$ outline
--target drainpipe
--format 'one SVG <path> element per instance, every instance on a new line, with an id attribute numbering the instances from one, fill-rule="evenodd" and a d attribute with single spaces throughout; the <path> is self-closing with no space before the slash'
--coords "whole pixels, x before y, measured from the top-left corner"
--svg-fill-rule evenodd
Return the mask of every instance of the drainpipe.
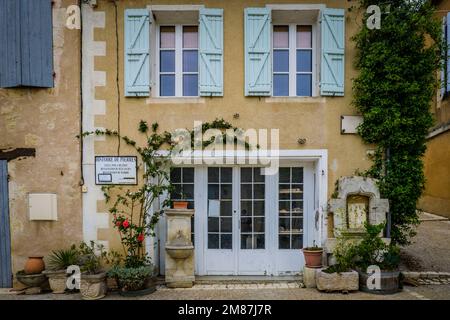
<path id="1" fill-rule="evenodd" d="M 80 37 L 79 41 L 80 55 L 79 53 L 80 59 L 80 124 L 79 122 L 80 130 L 80 182 L 80 186 L 84 186 L 84 180 L 83 157 L 83 135 L 82 137 L 83 131 L 83 71 L 83 40 L 82 42 L 83 36 L 83 25 L 82 4 L 82 0 L 78 0 L 78 6 L 80 9 Z"/>
<path id="2" fill-rule="evenodd" d="M 389 208 L 389 210 L 387 214 L 386 237 L 388 238 L 391 238 L 391 213 Z M 388 175 L 388 165 L 390 162 L 390 147 L 387 147 L 386 150 L 385 155 L 386 153 L 385 170 L 385 177 L 389 176 Z M 390 208 L 390 206 L 388 207 Z"/>

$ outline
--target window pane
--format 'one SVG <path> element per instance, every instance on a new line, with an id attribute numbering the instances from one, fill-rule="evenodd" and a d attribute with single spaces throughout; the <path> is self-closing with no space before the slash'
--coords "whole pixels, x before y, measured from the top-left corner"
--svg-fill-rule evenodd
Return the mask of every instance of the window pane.
<path id="1" fill-rule="evenodd" d="M 265 197 L 265 185 L 263 184 L 255 184 L 254 187 L 254 199 L 264 199 Z"/>
<path id="2" fill-rule="evenodd" d="M 175 27 L 173 26 L 163 26 L 161 27 L 160 28 L 160 47 L 163 48 L 175 48 Z"/>
<path id="3" fill-rule="evenodd" d="M 252 180 L 252 168 L 241 168 L 241 182 L 251 182 Z"/>
<path id="4" fill-rule="evenodd" d="M 312 51 L 310 50 L 297 50 L 297 58 L 296 56 L 297 62 L 297 72 L 311 72 L 312 70 Z"/>
<path id="5" fill-rule="evenodd" d="M 262 174 L 262 169 L 260 168 L 254 168 L 254 181 L 257 182 L 264 182 L 265 180 L 265 175 Z"/>
<path id="6" fill-rule="evenodd" d="M 241 218 L 241 232 L 244 233 L 251 233 L 252 231 L 252 218 Z"/>
<path id="7" fill-rule="evenodd" d="M 198 96 L 198 75 L 196 74 L 187 74 L 183 75 L 183 96 Z"/>
<path id="8" fill-rule="evenodd" d="M 160 78 L 160 95 L 163 96 L 174 96 L 175 94 L 175 75 L 161 75 Z"/>
<path id="9" fill-rule="evenodd" d="M 265 235 L 263 234 L 257 234 L 256 236 L 255 234 L 256 249 L 264 249 L 265 247 Z"/>
<path id="10" fill-rule="evenodd" d="M 219 182 L 219 168 L 211 167 L 210 167 L 208 169 L 208 181 L 209 183 L 214 182 Z"/>
<path id="11" fill-rule="evenodd" d="M 280 235 L 279 238 L 279 249 L 290 249 L 290 236 L 288 235 Z"/>
<path id="12" fill-rule="evenodd" d="M 254 218 L 254 232 L 264 232 L 265 226 L 265 218 Z"/>
<path id="13" fill-rule="evenodd" d="M 265 212 L 264 205 L 265 204 L 264 201 L 254 201 L 254 211 L 253 215 L 256 216 L 264 216 Z"/>
<path id="14" fill-rule="evenodd" d="M 312 27 L 310 26 L 297 26 L 297 48 L 312 48 Z"/>
<path id="15" fill-rule="evenodd" d="M 211 249 L 219 249 L 219 234 L 208 234 L 208 248 Z"/>
<path id="16" fill-rule="evenodd" d="M 160 51 L 160 72 L 175 72 L 175 51 L 173 50 L 168 50 L 164 51 Z"/>
<path id="17" fill-rule="evenodd" d="M 196 26 L 184 26 L 183 29 L 183 48 L 198 48 L 198 27 Z"/>
<path id="18" fill-rule="evenodd" d="M 290 181 L 290 168 L 280 168 L 279 171 L 279 182 L 282 183 L 289 183 Z"/>
<path id="19" fill-rule="evenodd" d="M 273 44 L 274 48 L 288 48 L 289 46 L 289 27 L 287 26 L 274 26 L 273 37 Z"/>
<path id="20" fill-rule="evenodd" d="M 232 181 L 233 169 L 231 168 L 220 168 L 220 178 L 222 181 L 223 182 L 230 182 Z"/>
<path id="21" fill-rule="evenodd" d="M 232 249 L 232 234 L 222 234 L 221 237 L 221 249 Z"/>
<path id="22" fill-rule="evenodd" d="M 181 168 L 171 168 L 170 173 L 170 179 L 172 183 L 180 183 L 181 181 Z"/>
<path id="23" fill-rule="evenodd" d="M 297 96 L 311 96 L 312 86 L 311 81 L 312 83 L 312 75 L 310 74 L 297 74 Z"/>
<path id="24" fill-rule="evenodd" d="M 230 201 L 221 201 L 220 206 L 220 215 L 223 216 L 232 216 L 232 202 Z"/>
<path id="25" fill-rule="evenodd" d="M 252 185 L 250 184 L 242 184 L 241 187 L 241 199 L 252 199 Z"/>
<path id="26" fill-rule="evenodd" d="M 275 74 L 273 78 L 274 86 L 273 91 L 273 95 L 276 96 L 289 96 L 289 75 L 285 74 L 281 75 L 279 74 Z"/>
<path id="27" fill-rule="evenodd" d="M 221 199 L 232 199 L 232 185 L 230 184 L 225 184 L 221 185 Z"/>
<path id="28" fill-rule="evenodd" d="M 303 247 L 302 240 L 302 236 L 300 235 L 293 235 L 292 238 L 292 249 L 301 249 Z"/>
<path id="29" fill-rule="evenodd" d="M 197 72 L 198 70 L 198 51 L 196 50 L 184 50 L 183 53 L 183 72 Z"/>
<path id="30" fill-rule="evenodd" d="M 184 184 L 183 187 L 184 198 L 187 199 L 194 199 L 194 185 L 192 184 Z"/>
<path id="31" fill-rule="evenodd" d="M 252 249 L 252 235 L 250 234 L 242 234 L 241 237 L 241 249 Z"/>
<path id="32" fill-rule="evenodd" d="M 232 219 L 231 217 L 229 218 L 221 218 L 221 232 L 232 232 Z"/>
<path id="33" fill-rule="evenodd" d="M 193 183 L 194 181 L 194 168 L 183 168 L 183 182 L 186 183 Z"/>
<path id="34" fill-rule="evenodd" d="M 274 50 L 273 55 L 274 53 L 273 62 L 273 71 L 276 72 L 289 72 L 289 51 L 287 50 Z"/>
<path id="35" fill-rule="evenodd" d="M 292 168 L 292 182 L 295 183 L 302 183 L 303 181 L 303 168 Z"/>
<path id="36" fill-rule="evenodd" d="M 241 216 L 251 216 L 252 214 L 252 201 L 241 201 Z"/>
<path id="37" fill-rule="evenodd" d="M 218 200 L 219 198 L 219 184 L 209 184 L 208 187 L 208 199 L 213 200 Z"/>
<path id="38" fill-rule="evenodd" d="M 215 217 L 208 217 L 208 232 L 219 232 L 219 218 Z"/>

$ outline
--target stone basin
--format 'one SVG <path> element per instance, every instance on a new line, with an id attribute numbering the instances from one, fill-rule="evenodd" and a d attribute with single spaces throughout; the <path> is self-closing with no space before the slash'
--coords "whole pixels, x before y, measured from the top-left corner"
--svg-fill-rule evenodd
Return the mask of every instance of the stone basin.
<path id="1" fill-rule="evenodd" d="M 194 250 L 194 246 L 192 245 L 178 246 L 180 245 L 166 245 L 165 249 L 167 250 L 168 255 L 174 259 L 185 259 L 191 256 Z"/>

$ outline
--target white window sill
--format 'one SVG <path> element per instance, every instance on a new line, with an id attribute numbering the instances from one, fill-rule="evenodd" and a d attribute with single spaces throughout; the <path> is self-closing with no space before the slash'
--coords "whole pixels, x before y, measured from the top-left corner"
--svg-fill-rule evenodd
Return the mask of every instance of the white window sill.
<path id="1" fill-rule="evenodd" d="M 316 97 L 269 97 L 265 98 L 265 102 L 268 103 L 326 103 L 326 97 L 318 96 Z"/>
<path id="2" fill-rule="evenodd" d="M 146 99 L 146 104 L 204 104 L 205 102 L 205 98 L 201 97 L 154 97 Z"/>

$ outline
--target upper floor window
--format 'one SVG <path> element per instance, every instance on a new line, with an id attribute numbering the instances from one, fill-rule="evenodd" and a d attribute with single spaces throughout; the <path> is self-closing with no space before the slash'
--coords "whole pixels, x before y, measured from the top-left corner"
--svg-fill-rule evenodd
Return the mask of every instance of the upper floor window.
<path id="1" fill-rule="evenodd" d="M 164 97 L 198 96 L 198 26 L 180 25 L 173 25 L 171 26 L 159 26 L 159 96 Z"/>
<path id="2" fill-rule="evenodd" d="M 313 96 L 313 30 L 311 25 L 302 25 L 290 24 L 288 25 L 273 25 L 273 32 L 273 96 Z"/>

